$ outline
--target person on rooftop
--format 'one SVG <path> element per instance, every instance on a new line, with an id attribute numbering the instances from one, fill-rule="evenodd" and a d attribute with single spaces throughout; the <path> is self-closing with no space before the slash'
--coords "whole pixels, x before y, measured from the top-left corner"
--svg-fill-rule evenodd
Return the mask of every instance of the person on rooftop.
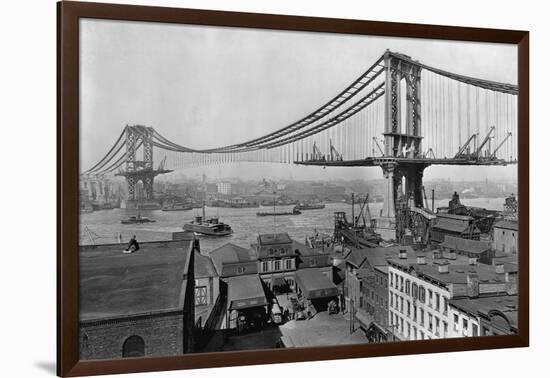
<path id="1" fill-rule="evenodd" d="M 137 242 L 136 235 L 132 235 L 134 236 L 131 238 L 125 251 L 135 252 L 139 250 L 139 243 Z"/>

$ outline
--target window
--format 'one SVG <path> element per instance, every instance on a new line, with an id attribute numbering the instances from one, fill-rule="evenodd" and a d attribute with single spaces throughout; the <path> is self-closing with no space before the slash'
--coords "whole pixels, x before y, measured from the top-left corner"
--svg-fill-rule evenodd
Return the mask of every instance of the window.
<path id="1" fill-rule="evenodd" d="M 127 357 L 143 357 L 145 354 L 145 344 L 143 338 L 139 336 L 134 335 L 126 339 L 123 344 L 122 353 L 122 357 L 126 358 Z"/>
<path id="2" fill-rule="evenodd" d="M 417 329 L 414 325 L 413 327 L 413 340 L 416 340 L 417 338 Z"/>
<path id="3" fill-rule="evenodd" d="M 281 248 L 280 251 L 280 255 L 285 255 L 286 253 L 286 249 L 285 248 Z"/>
<path id="4" fill-rule="evenodd" d="M 423 340 L 424 340 L 424 334 L 421 330 L 419 333 L 420 335 L 420 339 Z"/>
<path id="5" fill-rule="evenodd" d="M 419 288 L 419 300 L 421 303 L 425 303 L 425 288 L 421 286 Z"/>
<path id="6" fill-rule="evenodd" d="M 404 290 L 404 281 L 403 277 L 400 277 L 400 291 L 403 292 Z"/>
<path id="7" fill-rule="evenodd" d="M 440 319 L 438 317 L 434 317 L 435 319 L 435 333 L 438 337 L 439 336 L 440 330 Z"/>
<path id="8" fill-rule="evenodd" d="M 436 311 L 440 311 L 440 294 L 436 293 L 435 296 L 435 307 Z"/>
<path id="9" fill-rule="evenodd" d="M 390 307 L 393 307 L 393 293 L 390 293 Z"/>
<path id="10" fill-rule="evenodd" d="M 409 322 L 407 322 L 407 337 L 410 338 L 411 334 L 411 326 Z"/>
<path id="11" fill-rule="evenodd" d="M 207 304 L 207 290 L 206 286 L 196 286 L 195 289 L 195 304 L 196 306 L 205 305 Z"/>
<path id="12" fill-rule="evenodd" d="M 468 330 L 468 320 L 465 318 L 463 318 L 463 325 L 462 323 L 463 328 L 462 332 L 464 336 L 467 336 Z"/>
<path id="13" fill-rule="evenodd" d="M 447 337 L 448 331 L 448 325 L 446 321 L 443 321 L 443 337 Z"/>
<path id="14" fill-rule="evenodd" d="M 415 304 L 413 307 L 413 321 L 415 321 L 416 323 L 417 319 L 417 307 Z"/>
<path id="15" fill-rule="evenodd" d="M 433 294 L 432 290 L 429 289 L 428 292 L 428 304 L 431 308 L 433 305 Z"/>
<path id="16" fill-rule="evenodd" d="M 410 287 L 411 285 L 410 280 L 407 279 L 405 282 L 405 293 L 408 295 L 410 295 Z"/>
<path id="17" fill-rule="evenodd" d="M 261 267 L 262 272 L 266 272 L 270 269 L 269 268 L 268 262 L 262 262 L 262 269 Z"/>
<path id="18" fill-rule="evenodd" d="M 393 272 L 390 272 L 390 286 L 393 287 L 393 276 L 394 276 Z"/>
<path id="19" fill-rule="evenodd" d="M 285 262 L 285 269 L 287 270 L 291 270 L 293 267 L 293 260 L 291 259 L 286 259 Z"/>
<path id="20" fill-rule="evenodd" d="M 445 297 L 443 297 L 443 314 L 446 315 L 447 315 L 448 311 L 448 299 Z"/>
<path id="21" fill-rule="evenodd" d="M 431 332 L 433 332 L 433 318 L 432 314 L 428 313 L 428 330 Z"/>
<path id="22" fill-rule="evenodd" d="M 424 323 L 424 311 L 421 307 L 420 309 L 420 323 L 423 327 Z"/>
<path id="23" fill-rule="evenodd" d="M 239 266 L 237 269 L 237 274 L 243 274 L 245 271 L 245 267 L 243 266 Z"/>
<path id="24" fill-rule="evenodd" d="M 418 299 L 418 285 L 416 283 L 412 283 L 412 295 L 414 299 Z"/>
<path id="25" fill-rule="evenodd" d="M 472 336 L 478 336 L 478 328 L 477 324 L 473 323 L 472 324 Z"/>
<path id="26" fill-rule="evenodd" d="M 273 248 L 269 248 L 268 253 L 269 256 L 273 256 L 274 254 L 274 250 Z"/>
<path id="27" fill-rule="evenodd" d="M 400 297 L 400 312 L 403 313 L 404 311 L 404 301 L 403 297 Z"/>
<path id="28" fill-rule="evenodd" d="M 275 260 L 274 263 L 274 270 L 278 271 L 281 270 L 281 264 L 280 260 Z"/>
<path id="29" fill-rule="evenodd" d="M 458 331 L 458 328 L 459 318 L 457 314 L 454 314 L 453 318 L 454 322 L 453 322 L 454 324 L 453 325 L 454 331 Z"/>
<path id="30" fill-rule="evenodd" d="M 410 317 L 411 315 L 411 304 L 409 300 L 407 300 L 407 316 Z"/>

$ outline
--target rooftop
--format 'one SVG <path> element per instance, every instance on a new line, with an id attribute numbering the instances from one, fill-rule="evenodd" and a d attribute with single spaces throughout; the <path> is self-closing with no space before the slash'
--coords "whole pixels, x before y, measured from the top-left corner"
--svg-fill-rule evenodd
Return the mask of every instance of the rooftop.
<path id="1" fill-rule="evenodd" d="M 287 244 L 292 243 L 292 240 L 288 234 L 289 233 L 281 233 L 273 234 L 275 233 L 271 233 L 267 234 L 260 234 L 258 237 L 258 243 L 261 245 L 283 244 Z"/>
<path id="2" fill-rule="evenodd" d="M 449 301 L 450 305 L 463 311 L 476 316 L 479 314 L 489 317 L 496 312 L 506 317 L 511 326 L 517 327 L 517 311 L 518 303 L 516 295 L 493 295 L 495 296 L 490 296 L 474 298 L 470 298 L 452 299 Z"/>
<path id="3" fill-rule="evenodd" d="M 185 267 L 189 254 L 191 241 L 178 241 L 141 242 L 139 251 L 131 254 L 122 254 L 125 245 L 113 244 L 81 246 L 79 250 L 80 301 L 80 320 L 88 320 L 119 316 L 130 315 L 182 308 L 182 301 Z"/>
<path id="4" fill-rule="evenodd" d="M 447 219 L 456 220 L 464 222 L 469 222 L 473 220 L 473 217 L 466 215 L 462 215 L 447 213 L 437 213 L 436 216 L 440 219 Z"/>
<path id="5" fill-rule="evenodd" d="M 207 256 L 201 254 L 195 251 L 194 272 L 194 278 L 214 277 L 218 276 L 216 269 L 211 258 Z"/>
<path id="6" fill-rule="evenodd" d="M 222 272 L 223 264 L 227 264 L 243 262 L 247 262 L 256 260 L 253 250 L 241 247 L 232 243 L 228 243 L 210 252 L 209 254 L 215 266 L 218 273 Z"/>
<path id="7" fill-rule="evenodd" d="M 457 250 L 467 252 L 479 254 L 485 252 L 491 248 L 490 242 L 486 241 L 480 241 L 467 239 L 445 235 L 445 241 L 439 245 L 443 247 Z"/>
<path id="8" fill-rule="evenodd" d="M 408 255 L 413 254 L 414 252 L 411 246 L 392 246 L 390 247 L 362 248 L 353 248 L 349 255 L 347 256 L 346 261 L 358 268 L 362 268 L 366 261 L 372 266 L 383 266 L 388 264 L 387 261 L 390 258 L 397 257 L 400 250 L 406 250 Z"/>
<path id="9" fill-rule="evenodd" d="M 440 218 L 439 215 L 436 222 L 433 227 L 437 229 L 441 229 L 453 232 L 459 233 L 463 233 L 469 229 L 469 224 L 466 222 L 460 220 L 447 218 Z"/>
<path id="10" fill-rule="evenodd" d="M 499 221 L 494 224 L 494 228 L 500 228 L 518 231 L 518 222 L 515 220 L 502 220 L 500 221 Z"/>

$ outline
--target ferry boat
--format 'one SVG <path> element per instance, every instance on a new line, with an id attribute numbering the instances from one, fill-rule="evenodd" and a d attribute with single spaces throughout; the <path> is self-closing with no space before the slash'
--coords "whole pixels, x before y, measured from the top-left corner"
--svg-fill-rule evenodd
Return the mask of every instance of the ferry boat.
<path id="1" fill-rule="evenodd" d="M 156 221 L 147 217 L 143 217 L 139 215 L 135 216 L 130 216 L 129 218 L 121 220 L 121 223 L 124 224 L 135 224 L 152 223 L 156 222 Z"/>
<path id="2" fill-rule="evenodd" d="M 219 217 L 207 219 L 205 217 L 205 208 L 203 203 L 203 216 L 196 216 L 194 220 L 188 223 L 184 224 L 183 229 L 186 231 L 193 232 L 199 234 L 211 236 L 227 236 L 232 234 L 233 232 L 232 228 L 229 225 L 219 221 Z"/>

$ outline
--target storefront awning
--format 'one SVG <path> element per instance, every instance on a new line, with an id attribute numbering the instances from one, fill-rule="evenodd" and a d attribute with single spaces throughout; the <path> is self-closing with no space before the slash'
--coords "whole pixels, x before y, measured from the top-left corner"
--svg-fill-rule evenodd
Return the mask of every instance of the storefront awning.
<path id="1" fill-rule="evenodd" d="M 304 294 L 307 299 L 312 299 L 334 297 L 338 296 L 338 288 L 317 268 L 298 270 L 296 273 L 296 282 Z"/>
<path id="2" fill-rule="evenodd" d="M 267 304 L 265 293 L 260 278 L 256 275 L 245 275 L 247 276 L 232 277 L 227 279 L 228 291 L 228 301 L 230 310 L 239 310 L 254 307 L 263 306 Z"/>

